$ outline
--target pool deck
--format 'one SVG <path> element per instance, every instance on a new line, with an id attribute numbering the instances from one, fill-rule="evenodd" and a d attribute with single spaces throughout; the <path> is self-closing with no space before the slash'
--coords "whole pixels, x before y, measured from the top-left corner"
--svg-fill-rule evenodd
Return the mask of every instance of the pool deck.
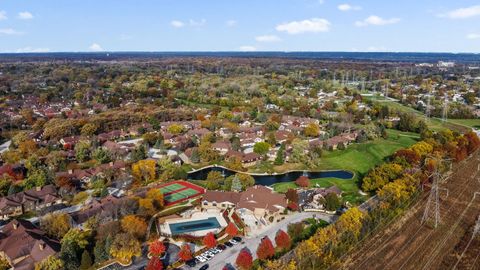
<path id="1" fill-rule="evenodd" d="M 162 232 L 169 235 L 172 235 L 169 224 L 172 224 L 188 222 L 194 221 L 205 220 L 212 217 L 216 218 L 221 227 L 220 228 L 208 229 L 204 230 L 192 231 L 185 234 L 196 236 L 203 236 L 210 232 L 217 233 L 221 230 L 228 225 L 220 212 L 216 211 L 207 211 L 205 212 L 196 212 L 192 213 L 190 217 L 174 218 L 167 220 L 159 226 Z"/>

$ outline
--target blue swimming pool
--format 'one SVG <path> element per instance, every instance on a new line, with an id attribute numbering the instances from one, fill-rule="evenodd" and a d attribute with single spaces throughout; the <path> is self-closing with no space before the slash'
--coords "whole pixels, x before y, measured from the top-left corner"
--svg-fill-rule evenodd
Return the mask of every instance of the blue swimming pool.
<path id="1" fill-rule="evenodd" d="M 170 229 L 173 236 L 174 235 L 183 234 L 191 232 L 212 229 L 216 229 L 221 227 L 220 223 L 218 222 L 217 218 L 213 217 L 211 217 L 206 219 L 200 220 L 190 221 L 177 223 L 169 224 Z"/>

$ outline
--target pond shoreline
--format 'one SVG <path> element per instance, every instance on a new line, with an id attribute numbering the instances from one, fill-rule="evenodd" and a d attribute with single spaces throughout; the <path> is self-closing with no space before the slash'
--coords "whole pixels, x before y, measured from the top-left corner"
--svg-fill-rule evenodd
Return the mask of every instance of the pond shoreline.
<path id="1" fill-rule="evenodd" d="M 188 172 L 188 180 L 205 180 L 207 175 L 211 171 L 217 171 L 221 172 L 224 177 L 228 177 L 237 173 L 241 173 L 251 175 L 255 179 L 255 183 L 258 184 L 268 186 L 278 183 L 295 181 L 300 176 L 304 175 L 312 179 L 332 177 L 344 180 L 353 180 L 356 173 L 346 170 L 325 170 L 321 171 L 297 170 L 292 170 L 281 173 L 275 173 L 271 174 L 267 173 L 252 173 L 239 171 L 230 169 L 220 165 L 210 165 Z"/>

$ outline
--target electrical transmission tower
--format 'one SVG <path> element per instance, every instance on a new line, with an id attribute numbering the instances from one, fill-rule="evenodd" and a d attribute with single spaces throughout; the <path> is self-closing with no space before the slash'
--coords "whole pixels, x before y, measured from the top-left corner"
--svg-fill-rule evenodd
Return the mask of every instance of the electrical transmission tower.
<path id="1" fill-rule="evenodd" d="M 435 171 L 431 176 L 433 178 L 431 190 L 422 219 L 421 223 L 424 224 L 427 222 L 432 222 L 435 229 L 440 222 L 441 217 L 440 216 L 440 190 L 446 190 L 448 195 L 448 190 L 444 188 L 440 188 L 439 185 L 444 178 L 441 173 L 439 168 L 443 160 L 438 158 L 431 158 L 437 162 L 435 162 L 436 166 Z"/>
<path id="2" fill-rule="evenodd" d="M 431 98 L 430 91 L 427 96 L 427 105 L 425 114 L 426 118 L 427 121 L 430 117 L 430 106 Z"/>
<path id="3" fill-rule="evenodd" d="M 443 106 L 442 115 L 442 121 L 445 122 L 446 122 L 448 115 L 448 98 L 446 93 L 445 93 Z"/>

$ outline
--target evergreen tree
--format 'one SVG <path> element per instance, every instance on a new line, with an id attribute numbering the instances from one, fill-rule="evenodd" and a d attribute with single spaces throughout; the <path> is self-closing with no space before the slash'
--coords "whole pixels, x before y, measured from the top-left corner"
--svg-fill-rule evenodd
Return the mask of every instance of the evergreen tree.
<path id="1" fill-rule="evenodd" d="M 88 251 L 86 250 L 84 250 L 82 254 L 81 260 L 80 269 L 85 270 L 90 268 L 92 264 L 92 260 Z"/>
<path id="2" fill-rule="evenodd" d="M 198 151 L 199 150 L 195 148 L 193 149 L 192 150 L 191 156 L 190 160 L 194 163 L 199 163 L 200 161 L 200 156 Z"/>
<path id="3" fill-rule="evenodd" d="M 109 257 L 108 253 L 105 248 L 105 240 L 99 240 L 101 241 L 97 241 L 93 251 L 94 252 L 95 262 L 98 263 L 102 262 L 109 259 Z"/>
<path id="4" fill-rule="evenodd" d="M 285 146 L 283 143 L 278 150 L 277 153 L 276 157 L 274 161 L 274 165 L 282 165 L 284 162 L 284 158 Z"/>
<path id="5" fill-rule="evenodd" d="M 235 175 L 232 181 L 231 187 L 231 191 L 241 192 L 242 190 L 242 184 L 240 180 L 237 175 Z"/>

